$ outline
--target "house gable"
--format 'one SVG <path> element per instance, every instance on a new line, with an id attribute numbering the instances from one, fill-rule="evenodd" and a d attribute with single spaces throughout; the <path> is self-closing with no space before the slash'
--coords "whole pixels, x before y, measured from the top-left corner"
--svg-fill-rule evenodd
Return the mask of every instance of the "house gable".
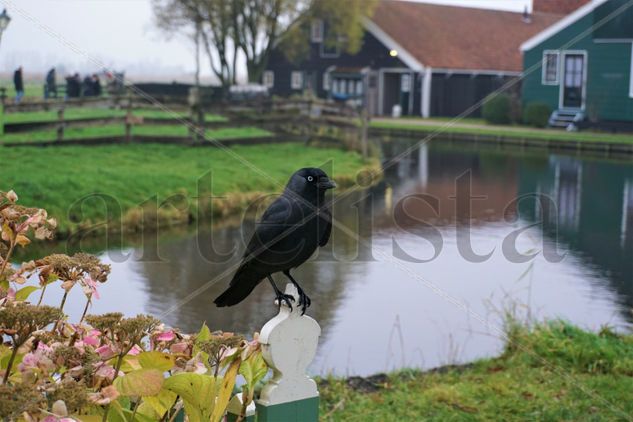
<path id="1" fill-rule="evenodd" d="M 633 99 L 631 94 L 633 57 L 633 39 L 620 38 L 620 34 L 628 29 L 629 25 L 617 19 L 615 12 L 625 4 L 633 5 L 629 0 L 610 0 L 592 4 L 593 8 L 563 28 L 559 29 L 524 52 L 523 101 L 525 105 L 535 102 L 548 104 L 554 111 L 562 107 L 563 84 L 565 79 L 564 70 L 564 57 L 569 54 L 585 54 L 586 66 L 584 97 L 584 112 L 590 120 L 609 121 L 633 121 Z M 558 64 L 559 82 L 550 84 L 543 80 L 542 66 L 545 54 L 554 52 L 559 54 L 560 59 Z M 632 7 L 626 10 L 620 9 L 620 14 L 633 12 Z M 597 32 L 601 27 L 603 32 Z M 607 39 L 605 35 L 613 37 Z"/>
<path id="2" fill-rule="evenodd" d="M 529 39 L 521 45 L 520 49 L 525 52 L 538 46 L 542 43 L 585 17 L 593 12 L 597 6 L 598 6 L 610 0 L 594 0 L 590 3 L 586 4 L 553 25 Z"/>

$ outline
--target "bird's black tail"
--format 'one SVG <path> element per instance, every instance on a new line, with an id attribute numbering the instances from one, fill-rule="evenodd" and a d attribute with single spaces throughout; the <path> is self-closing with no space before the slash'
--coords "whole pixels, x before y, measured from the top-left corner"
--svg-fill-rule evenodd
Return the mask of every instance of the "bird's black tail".
<path id="1" fill-rule="evenodd" d="M 252 291 L 261 280 L 263 277 L 252 270 L 247 266 L 239 268 L 231 281 L 229 288 L 225 290 L 222 294 L 215 299 L 214 302 L 218 307 L 224 307 L 236 305 L 245 299 Z"/>

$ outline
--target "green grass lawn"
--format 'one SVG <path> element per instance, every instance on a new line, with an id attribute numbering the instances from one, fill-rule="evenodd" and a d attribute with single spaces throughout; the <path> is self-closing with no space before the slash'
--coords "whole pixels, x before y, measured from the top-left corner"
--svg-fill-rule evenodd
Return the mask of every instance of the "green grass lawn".
<path id="1" fill-rule="evenodd" d="M 66 109 L 64 116 L 66 120 L 73 120 L 89 118 L 98 118 L 121 117 L 126 115 L 126 109 L 94 108 L 71 107 Z M 4 114 L 3 119 L 5 123 L 46 122 L 51 121 L 58 121 L 57 111 L 54 110 L 50 111 L 43 111 L 12 113 Z M 167 111 L 155 109 L 134 109 L 132 114 L 139 117 L 158 119 L 171 119 L 188 117 L 188 113 L 181 111 Z M 205 121 L 210 122 L 224 122 L 228 120 L 222 116 L 214 114 L 205 114 Z"/>
<path id="2" fill-rule="evenodd" d="M 428 372 L 408 371 L 392 374 L 383 379 L 378 379 L 378 391 L 361 391 L 353 380 L 327 379 L 321 382 L 321 420 L 352 421 L 450 421 L 484 421 L 493 420 L 516 421 L 607 421 L 625 420 L 633 416 L 633 401 L 630 397 L 633 386 L 633 335 L 619 336 L 607 329 L 595 335 L 559 321 L 536 326 L 532 331 L 522 327 L 512 329 L 511 340 L 502 357 L 477 361 L 471 365 Z"/>
<path id="3" fill-rule="evenodd" d="M 446 126 L 439 124 L 433 124 L 417 125 L 405 120 L 401 122 L 379 122 L 375 121 L 371 123 L 371 127 L 393 129 L 400 129 L 418 131 L 427 133 L 437 131 L 448 134 L 449 133 L 482 135 L 503 136 L 520 138 L 539 139 L 546 140 L 544 139 L 567 141 L 608 142 L 626 144 L 633 144 L 633 134 L 614 134 L 582 131 L 580 132 L 569 132 L 529 128 L 519 129 L 515 126 L 507 127 L 511 129 L 508 129 L 502 126 L 493 126 L 478 128 L 466 127 L 462 127 L 458 124 L 453 126 Z"/>
<path id="4" fill-rule="evenodd" d="M 115 136 L 122 136 L 126 133 L 123 124 L 108 124 L 106 125 L 79 127 L 70 127 L 65 130 L 64 136 L 64 140 L 87 139 L 98 137 Z M 226 139 L 269 136 L 272 134 L 265 130 L 253 127 L 240 127 L 234 128 L 206 129 L 205 133 L 206 139 L 215 139 L 219 140 Z M 146 124 L 134 126 L 132 130 L 133 135 L 160 136 L 187 137 L 189 133 L 187 126 L 179 124 L 169 125 L 151 125 Z M 21 142 L 46 141 L 55 140 L 57 135 L 55 129 L 48 129 L 28 132 L 24 132 L 5 134 L 0 136 L 0 142 Z"/>
<path id="5" fill-rule="evenodd" d="M 227 195 L 227 199 L 219 200 L 219 206 L 232 199 L 227 194 L 262 192 L 279 192 L 282 187 L 248 167 L 225 151 L 215 148 L 195 148 L 173 145 L 133 144 L 88 147 L 72 146 L 53 148 L 3 148 L 0 170 L 0 190 L 5 191 L 12 189 L 18 194 L 22 205 L 35 205 L 45 208 L 59 220 L 62 232 L 105 220 L 108 213 L 114 218 L 128 218 L 145 201 L 155 196 L 161 201 L 173 194 L 180 193 L 190 198 L 198 195 L 196 188 L 199 179 L 212 171 L 213 195 Z M 331 159 L 333 164 L 333 176 L 354 180 L 355 175 L 364 165 L 362 158 L 356 153 L 330 148 L 317 148 L 291 143 L 231 147 L 231 151 L 271 176 L 274 181 L 285 184 L 290 174 L 303 166 L 319 166 Z M 104 194 L 107 199 L 84 199 L 94 193 Z M 82 204 L 84 209 L 72 208 L 73 204 Z"/>
<path id="6" fill-rule="evenodd" d="M 43 88 L 44 82 L 42 79 L 41 83 L 32 81 L 24 81 L 25 97 L 28 98 L 43 98 Z M 6 94 L 12 102 L 15 97 L 15 91 L 12 77 L 11 75 L 11 79 L 5 80 L 0 80 L 0 87 L 6 88 Z"/>
<path id="7" fill-rule="evenodd" d="M 468 124 L 485 125 L 489 124 L 483 118 L 471 117 L 463 117 L 459 119 L 460 123 Z M 455 120 L 455 117 L 446 117 L 437 116 L 425 119 L 431 121 L 444 122 L 449 122 Z M 406 120 L 419 120 L 421 116 L 402 116 L 401 119 Z"/>

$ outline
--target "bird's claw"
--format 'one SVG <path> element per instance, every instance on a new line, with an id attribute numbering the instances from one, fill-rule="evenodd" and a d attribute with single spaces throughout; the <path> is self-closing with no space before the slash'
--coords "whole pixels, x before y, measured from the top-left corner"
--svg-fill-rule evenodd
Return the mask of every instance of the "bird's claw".
<path id="1" fill-rule="evenodd" d="M 304 315 L 308 307 L 310 307 L 311 303 L 311 299 L 304 293 L 302 289 L 298 289 L 299 297 L 298 305 L 301 306 L 302 311 L 300 315 Z"/>
<path id="2" fill-rule="evenodd" d="M 291 303 L 289 302 L 291 301 L 295 301 L 294 297 L 292 295 L 284 294 L 283 293 L 279 295 L 278 294 L 276 300 L 279 307 L 280 309 L 282 301 L 289 307 L 291 312 L 292 312 L 293 308 Z"/>

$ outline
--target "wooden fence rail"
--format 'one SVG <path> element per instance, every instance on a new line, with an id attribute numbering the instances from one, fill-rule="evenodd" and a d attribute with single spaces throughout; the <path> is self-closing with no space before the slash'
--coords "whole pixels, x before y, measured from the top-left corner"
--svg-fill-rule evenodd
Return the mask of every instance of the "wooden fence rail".
<path id="1" fill-rule="evenodd" d="M 55 141 L 60 144 L 67 141 L 66 130 L 70 127 L 82 127 L 107 123 L 123 125 L 122 135 L 126 142 L 132 142 L 134 135 L 134 127 L 148 123 L 153 125 L 181 123 L 188 127 L 188 135 L 191 144 L 203 144 L 205 139 L 205 129 L 245 125 L 260 127 L 281 135 L 295 135 L 307 140 L 311 138 L 326 138 L 331 139 L 342 136 L 347 138 L 350 133 L 359 140 L 355 147 L 366 157 L 368 153 L 367 141 L 368 115 L 362 110 L 346 104 L 323 100 L 311 97 L 286 99 L 264 98 L 236 101 L 217 101 L 210 105 L 203 104 L 196 92 L 192 90 L 187 107 L 183 108 L 181 104 L 172 105 L 149 105 L 145 98 L 130 94 L 107 98 L 88 98 L 64 101 L 51 100 L 39 102 L 7 105 L 3 111 L 10 113 L 28 111 L 38 107 L 43 107 L 47 110 L 57 110 L 57 119 L 48 121 L 8 123 L 4 125 L 4 133 L 9 133 L 26 132 L 30 130 L 56 128 Z M 68 118 L 67 109 L 80 106 L 95 106 L 114 108 L 125 111 L 124 116 L 113 116 Z M 170 111 L 175 107 L 179 115 L 168 119 L 144 118 L 135 114 L 135 110 L 140 107 L 144 109 L 151 108 Z M 205 113 L 217 111 L 228 118 L 229 122 L 205 122 Z M 100 137 L 99 142 L 111 139 L 118 142 L 118 136 Z M 169 137 L 153 136 L 159 141 L 170 142 Z M 50 145 L 50 140 L 44 140 L 45 144 Z M 15 140 L 11 145 L 20 143 Z"/>

